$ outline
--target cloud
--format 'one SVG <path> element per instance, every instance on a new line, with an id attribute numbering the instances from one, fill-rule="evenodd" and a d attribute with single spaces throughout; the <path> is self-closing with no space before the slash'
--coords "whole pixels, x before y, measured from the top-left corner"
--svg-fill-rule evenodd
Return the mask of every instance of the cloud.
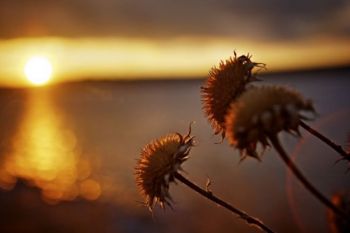
<path id="1" fill-rule="evenodd" d="M 296 0 L 292 1 L 268 0 L 248 0 L 244 1 L 220 0 L 190 0 L 184 1 L 162 0 L 149 0 L 145 1 L 129 0 L 62 0 L 58 1 L 50 0 L 34 0 L 30 1 L 14 0 L 0 0 L 0 37 L 6 38 L 11 37 L 34 36 L 93 37 L 106 36 L 137 37 L 164 37 L 169 38 L 183 36 L 209 36 L 232 37 L 264 39 L 292 39 L 308 37 L 329 35 L 334 36 L 350 37 L 350 2 L 343 0 Z"/>

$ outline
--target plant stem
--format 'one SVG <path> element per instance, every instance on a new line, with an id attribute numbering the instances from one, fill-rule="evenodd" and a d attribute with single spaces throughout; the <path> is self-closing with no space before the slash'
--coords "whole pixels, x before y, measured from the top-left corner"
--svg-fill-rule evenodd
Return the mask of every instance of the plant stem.
<path id="1" fill-rule="evenodd" d="M 253 217 L 252 217 L 243 211 L 236 208 L 212 194 L 212 192 L 204 190 L 186 178 L 180 174 L 176 172 L 174 176 L 177 180 L 188 186 L 191 189 L 195 191 L 203 196 L 208 199 L 225 208 L 237 215 L 244 220 L 249 224 L 254 225 L 260 229 L 264 231 L 269 233 L 273 233 L 273 231 L 259 220 Z"/>
<path id="2" fill-rule="evenodd" d="M 350 161 L 350 154 L 345 151 L 340 145 L 338 145 L 331 140 L 325 136 L 302 121 L 300 121 L 300 126 L 302 127 L 310 133 L 318 138 L 329 146 L 335 151 L 340 154 L 343 158 L 344 159 Z"/>
<path id="3" fill-rule="evenodd" d="M 293 162 L 286 153 L 282 146 L 281 145 L 277 136 L 278 135 L 270 135 L 269 138 L 273 146 L 277 151 L 280 156 L 287 166 L 294 174 L 304 186 L 304 187 L 312 193 L 317 199 L 336 214 L 343 218 L 347 221 L 350 221 L 350 217 L 343 211 L 341 210 L 337 207 L 315 188 L 306 178 Z"/>

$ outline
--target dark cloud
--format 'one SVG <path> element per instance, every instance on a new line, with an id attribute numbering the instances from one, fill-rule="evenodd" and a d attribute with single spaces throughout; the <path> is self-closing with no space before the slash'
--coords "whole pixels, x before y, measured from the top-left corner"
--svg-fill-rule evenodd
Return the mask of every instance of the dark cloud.
<path id="1" fill-rule="evenodd" d="M 162 0 L 62 0 L 33 0 L 29 1 L 17 0 L 0 0 L 0 37 L 39 36 L 65 36 L 72 37 L 95 36 L 124 36 L 147 37 L 207 36 L 251 37 L 262 39 L 278 39 L 307 37 L 328 35 L 350 37 L 350 3 L 345 0 L 296 0 L 292 1 L 264 0 L 242 0 L 238 1 L 222 0 L 190 0 L 184 1 Z"/>

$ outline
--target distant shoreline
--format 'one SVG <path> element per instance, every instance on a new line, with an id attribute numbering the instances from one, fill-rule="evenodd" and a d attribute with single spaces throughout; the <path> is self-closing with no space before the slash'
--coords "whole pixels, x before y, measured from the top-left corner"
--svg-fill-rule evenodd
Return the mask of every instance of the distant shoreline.
<path id="1" fill-rule="evenodd" d="M 114 78 L 110 77 L 101 78 L 89 77 L 84 77 L 79 80 L 65 81 L 51 84 L 45 87 L 52 87 L 69 85 L 90 84 L 119 84 L 123 83 L 128 84 L 137 83 L 141 84 L 152 83 L 158 83 L 181 82 L 195 82 L 206 79 L 206 76 L 189 77 L 187 78 L 185 77 L 169 76 L 167 77 L 136 77 L 128 79 L 115 77 Z M 270 71 L 263 71 L 258 75 L 261 79 L 268 78 L 272 78 L 278 76 L 294 75 L 305 74 L 330 74 L 339 73 L 350 72 L 350 65 L 341 65 L 343 66 L 329 67 L 325 67 L 309 69 L 304 69 L 284 71 L 268 72 Z M 0 86 L 0 90 L 13 89 L 31 89 L 34 87 L 18 87 L 4 86 Z M 46 88 L 44 87 L 38 87 L 41 88 Z"/>

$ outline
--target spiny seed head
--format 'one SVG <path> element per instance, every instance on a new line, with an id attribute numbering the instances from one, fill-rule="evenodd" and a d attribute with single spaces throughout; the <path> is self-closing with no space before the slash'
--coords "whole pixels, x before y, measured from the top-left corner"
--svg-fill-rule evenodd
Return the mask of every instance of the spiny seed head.
<path id="1" fill-rule="evenodd" d="M 191 126 L 188 134 L 184 136 L 178 133 L 173 133 L 155 140 L 148 144 L 143 148 L 139 159 L 135 168 L 136 178 L 136 183 L 140 191 L 145 198 L 145 203 L 151 211 L 155 204 L 158 202 L 163 209 L 166 205 L 171 206 L 171 197 L 169 193 L 169 184 L 174 181 L 174 174 L 181 169 L 181 164 L 188 159 L 188 157 L 190 150 L 194 144 L 194 137 L 190 135 L 191 133 Z"/>
<path id="2" fill-rule="evenodd" d="M 252 87 L 245 92 L 236 102 L 231 105 L 226 118 L 226 132 L 229 143 L 241 151 L 242 158 L 249 156 L 259 158 L 256 148 L 257 144 L 261 143 L 264 149 L 269 145 L 268 140 L 269 135 L 275 135 L 283 130 L 299 135 L 298 127 L 301 119 L 308 119 L 300 113 L 303 111 L 315 113 L 311 101 L 305 99 L 298 93 L 285 87 L 273 86 L 263 86 L 261 87 Z"/>
<path id="3" fill-rule="evenodd" d="M 257 80 L 255 76 L 252 73 L 253 68 L 256 67 L 264 68 L 266 66 L 261 63 L 255 63 L 250 60 L 251 56 L 249 54 L 237 57 L 236 53 L 234 53 L 234 57 L 230 57 L 229 59 L 220 62 L 219 67 L 214 67 L 210 70 L 208 79 L 207 79 L 205 84 L 201 87 L 202 101 L 204 111 L 211 125 L 214 130 L 215 134 L 221 133 L 224 138 L 225 132 L 225 116 L 230 105 L 230 103 L 240 96 L 244 92 L 246 85 L 250 82 Z"/>

